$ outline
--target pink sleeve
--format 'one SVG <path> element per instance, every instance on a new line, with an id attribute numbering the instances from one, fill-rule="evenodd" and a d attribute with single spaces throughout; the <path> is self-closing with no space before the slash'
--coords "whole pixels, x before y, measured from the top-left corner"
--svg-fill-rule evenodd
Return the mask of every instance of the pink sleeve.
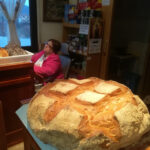
<path id="1" fill-rule="evenodd" d="M 44 53 L 43 49 L 42 51 L 41 51 L 37 53 L 32 56 L 31 61 L 35 63 Z"/>
<path id="2" fill-rule="evenodd" d="M 40 74 L 44 76 L 51 76 L 55 74 L 60 68 L 60 63 L 59 59 L 51 58 L 53 59 L 48 60 L 47 59 L 45 63 L 42 67 L 34 65 L 34 70 L 35 72 Z"/>

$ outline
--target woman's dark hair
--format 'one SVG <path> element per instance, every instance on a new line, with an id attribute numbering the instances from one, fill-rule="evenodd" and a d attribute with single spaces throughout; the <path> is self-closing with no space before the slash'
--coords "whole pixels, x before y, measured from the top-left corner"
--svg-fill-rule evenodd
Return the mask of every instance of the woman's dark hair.
<path id="1" fill-rule="evenodd" d="M 59 41 L 54 39 L 51 39 L 47 41 L 51 41 L 53 45 L 53 46 L 52 49 L 53 47 L 53 52 L 56 54 L 60 51 L 61 47 L 61 43 Z"/>

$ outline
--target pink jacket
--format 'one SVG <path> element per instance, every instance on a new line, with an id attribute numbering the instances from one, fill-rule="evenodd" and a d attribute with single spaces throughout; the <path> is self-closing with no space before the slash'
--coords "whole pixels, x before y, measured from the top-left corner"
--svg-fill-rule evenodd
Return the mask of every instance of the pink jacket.
<path id="1" fill-rule="evenodd" d="M 62 72 L 61 63 L 58 55 L 54 53 L 53 53 L 46 58 L 48 59 L 45 59 L 42 65 L 42 67 L 35 65 L 34 66 L 34 72 L 39 74 L 43 76 L 44 77 L 50 77 L 54 80 L 55 79 L 60 79 L 64 78 L 64 74 Z M 32 56 L 31 61 L 35 63 L 44 53 L 43 49 L 42 51 Z"/>

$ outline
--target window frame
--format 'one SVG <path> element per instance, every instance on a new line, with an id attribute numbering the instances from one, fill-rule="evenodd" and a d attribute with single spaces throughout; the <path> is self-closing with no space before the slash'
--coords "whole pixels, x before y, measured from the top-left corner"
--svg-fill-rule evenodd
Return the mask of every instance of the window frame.
<path id="1" fill-rule="evenodd" d="M 23 46 L 22 48 L 27 50 L 31 52 L 37 52 L 38 50 L 38 43 L 37 28 L 37 5 L 35 0 L 31 1 L 33 0 L 29 0 L 29 6 L 30 20 L 30 34 L 31 42 L 31 46 Z"/>

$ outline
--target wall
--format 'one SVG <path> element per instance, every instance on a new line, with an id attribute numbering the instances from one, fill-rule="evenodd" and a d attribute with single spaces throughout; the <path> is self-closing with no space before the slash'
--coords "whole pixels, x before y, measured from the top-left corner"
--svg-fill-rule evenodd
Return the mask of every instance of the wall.
<path id="1" fill-rule="evenodd" d="M 113 53 L 116 48 L 126 48 L 128 52 L 132 53 L 137 59 L 135 66 L 133 70 L 135 72 L 141 75 L 142 75 L 144 67 L 146 56 L 147 51 L 148 49 L 148 45 L 150 33 L 150 18 L 149 9 L 150 1 L 132 0 L 116 0 L 114 12 L 114 19 L 112 33 L 112 41 L 111 45 L 112 51 Z"/>
<path id="2" fill-rule="evenodd" d="M 62 41 L 62 32 L 63 28 L 62 27 L 62 23 L 48 22 L 43 22 L 43 0 L 37 0 L 37 16 L 38 32 L 38 37 L 39 49 L 41 44 L 42 43 L 48 40 L 49 39 L 53 38 L 58 40 L 61 41 Z"/>
<path id="3" fill-rule="evenodd" d="M 116 0 L 114 12 L 113 32 L 113 38 L 112 40 L 113 46 L 117 46 L 118 45 L 124 47 L 128 45 L 130 41 L 135 41 L 144 43 L 148 41 L 149 37 L 150 29 L 150 20 L 149 9 L 150 1 L 132 0 Z"/>
<path id="4" fill-rule="evenodd" d="M 112 46 L 115 47 L 127 47 L 130 43 L 131 41 L 135 41 L 145 43 L 148 41 L 150 30 L 150 20 L 143 19 L 119 19 L 121 20 L 116 20 L 113 25 L 114 25 L 113 31 Z"/>
<path id="5" fill-rule="evenodd" d="M 61 41 L 62 41 L 62 34 L 63 30 L 62 23 L 48 22 L 43 22 L 43 0 L 37 0 L 37 16 L 38 32 L 38 37 L 39 49 L 41 45 L 41 43 L 42 43 L 48 40 L 49 39 L 53 38 L 58 40 Z M 69 0 L 69 3 L 72 4 L 77 4 L 77 0 Z"/>

